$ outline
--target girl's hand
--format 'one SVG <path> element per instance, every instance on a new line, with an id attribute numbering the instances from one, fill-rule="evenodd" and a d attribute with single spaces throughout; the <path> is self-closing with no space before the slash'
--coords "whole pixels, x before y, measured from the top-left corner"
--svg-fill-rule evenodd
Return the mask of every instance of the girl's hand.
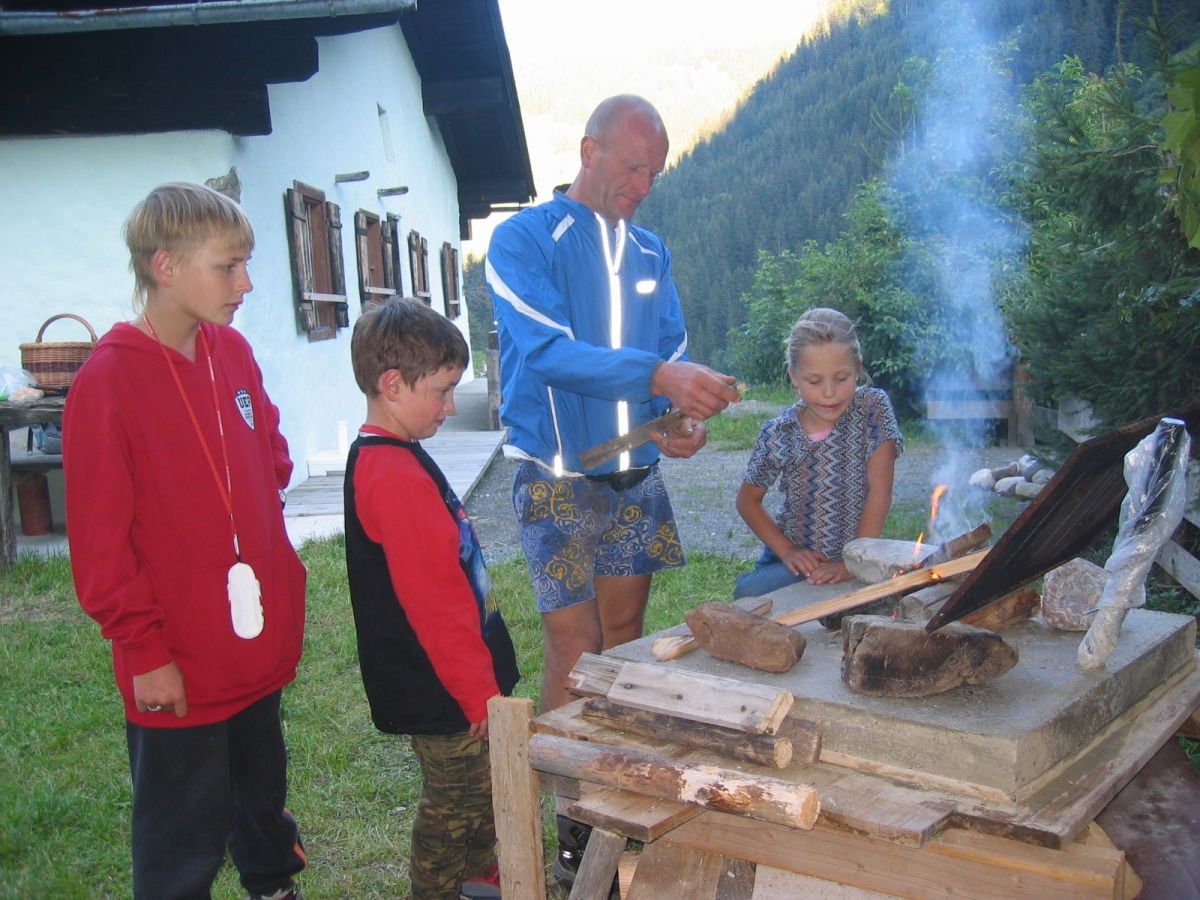
<path id="1" fill-rule="evenodd" d="M 816 567 L 807 577 L 808 582 L 812 584 L 835 584 L 854 578 L 843 562 L 826 562 Z"/>
<path id="2" fill-rule="evenodd" d="M 810 581 L 812 573 L 818 570 L 821 566 L 829 564 L 828 558 L 822 553 L 805 548 L 793 547 L 793 549 L 780 558 L 781 560 L 794 575 L 802 575 Z"/>

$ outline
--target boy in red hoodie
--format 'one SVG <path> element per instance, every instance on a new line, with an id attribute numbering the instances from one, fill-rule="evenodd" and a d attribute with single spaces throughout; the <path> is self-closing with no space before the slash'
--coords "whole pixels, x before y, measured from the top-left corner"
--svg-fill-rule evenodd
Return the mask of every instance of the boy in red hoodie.
<path id="1" fill-rule="evenodd" d="M 285 809 L 286 757 L 279 712 L 281 689 L 293 680 L 301 653 L 306 573 L 285 532 L 280 503 L 293 466 L 249 344 L 229 323 L 252 287 L 246 267 L 254 241 L 252 227 L 234 200 L 192 183 L 159 186 L 133 210 L 124 228 L 136 282 L 134 323 L 117 323 L 99 342 L 72 384 L 65 409 L 63 452 L 71 563 L 79 602 L 112 644 L 114 672 L 124 703 L 133 788 L 132 827 L 133 891 L 135 898 L 206 897 L 228 850 L 251 897 L 299 897 L 291 877 L 306 865 L 296 823 Z"/>
<path id="2" fill-rule="evenodd" d="M 362 676 L 375 727 L 386 733 L 408 734 L 422 770 L 423 791 L 412 829 L 410 875 L 413 899 L 499 896 L 489 767 L 487 701 L 496 694 L 508 694 L 519 677 L 512 644 L 493 598 L 481 551 L 463 506 L 419 440 L 433 436 L 454 408 L 453 393 L 468 361 L 468 347 L 454 324 L 415 299 L 391 299 L 366 310 L 355 325 L 350 349 L 356 380 L 367 398 L 368 417 L 351 447 L 345 473 L 346 558 Z"/>

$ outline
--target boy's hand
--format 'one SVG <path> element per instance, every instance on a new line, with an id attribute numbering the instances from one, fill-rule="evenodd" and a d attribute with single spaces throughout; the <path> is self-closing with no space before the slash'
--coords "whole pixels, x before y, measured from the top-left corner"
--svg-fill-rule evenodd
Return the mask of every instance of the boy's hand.
<path id="1" fill-rule="evenodd" d="M 174 712 L 177 717 L 186 717 L 188 710 L 188 703 L 182 674 L 176 662 L 172 661 L 166 665 L 142 674 L 133 676 L 133 689 L 136 706 L 139 712 Z"/>
<path id="2" fill-rule="evenodd" d="M 471 724 L 469 730 L 471 737 L 477 740 L 483 741 L 487 741 L 489 736 L 488 719 L 484 718 L 483 720 Z"/>

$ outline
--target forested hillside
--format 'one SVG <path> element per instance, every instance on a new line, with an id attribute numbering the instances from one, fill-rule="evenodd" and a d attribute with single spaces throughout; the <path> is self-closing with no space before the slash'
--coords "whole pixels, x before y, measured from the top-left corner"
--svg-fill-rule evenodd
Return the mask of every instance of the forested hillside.
<path id="1" fill-rule="evenodd" d="M 837 305 L 857 320 L 870 370 L 901 410 L 921 410 L 932 384 L 978 376 L 1004 378 L 1016 360 L 1028 364 L 1035 398 L 1050 404 L 1069 397 L 1091 402 L 1100 418 L 1119 425 L 1194 397 L 1200 363 L 1200 248 L 1184 236 L 1200 235 L 1200 5 L 1190 0 L 1077 0 L 1049 5 L 1032 0 L 910 0 L 888 7 L 847 0 L 833 20 L 755 87 L 724 129 L 696 147 L 666 173 L 638 213 L 638 221 L 665 236 L 688 317 L 692 356 L 757 383 L 782 377 L 782 339 L 798 312 L 815 305 Z M 491 318 L 479 264 L 465 271 L 476 348 Z"/>
<path id="2" fill-rule="evenodd" d="M 751 286 L 759 252 L 799 251 L 807 241 L 830 242 L 847 226 L 843 218 L 861 184 L 882 170 L 910 129 L 924 78 L 938 53 L 944 23 L 930 19 L 934 9 L 947 16 L 956 4 L 911 0 L 891 4 L 849 3 L 827 30 L 805 43 L 754 90 L 723 130 L 702 143 L 667 172 L 638 212 L 638 222 L 661 233 L 673 251 L 675 273 L 687 312 L 693 357 L 716 364 L 726 363 L 728 331 L 746 320 L 744 295 Z M 1026 84 L 1070 54 L 1079 57 L 1088 71 L 1102 72 L 1120 57 L 1144 60 L 1149 51 L 1139 34 L 1155 0 L 1073 0 L 1048 4 L 1039 0 L 998 0 L 994 3 L 964 3 L 996 46 L 1007 45 L 1009 76 L 1016 86 Z M 1174 21 L 1179 32 L 1195 34 L 1200 8 L 1193 0 L 1158 0 L 1161 18 Z"/>

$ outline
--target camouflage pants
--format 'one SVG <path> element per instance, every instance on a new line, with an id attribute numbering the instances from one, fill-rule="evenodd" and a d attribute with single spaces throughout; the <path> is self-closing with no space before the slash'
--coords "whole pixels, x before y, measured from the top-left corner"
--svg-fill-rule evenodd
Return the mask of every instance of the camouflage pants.
<path id="1" fill-rule="evenodd" d="M 488 745 L 463 733 L 451 735 L 413 735 L 410 743 L 423 771 L 423 790 L 413 824 L 410 875 L 413 900 L 458 897 L 462 879 L 484 876 L 495 861 L 496 836 L 493 815 Z"/>

